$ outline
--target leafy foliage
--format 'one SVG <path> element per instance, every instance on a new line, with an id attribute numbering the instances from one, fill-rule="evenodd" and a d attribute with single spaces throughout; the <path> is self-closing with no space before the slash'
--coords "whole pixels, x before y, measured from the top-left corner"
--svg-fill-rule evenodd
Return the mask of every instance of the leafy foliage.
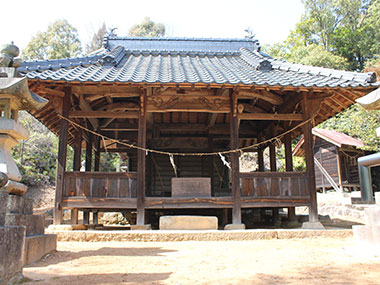
<path id="1" fill-rule="evenodd" d="M 339 131 L 349 135 L 353 137 L 359 138 L 367 145 L 363 149 L 365 150 L 380 151 L 380 139 L 376 135 L 376 130 L 380 125 L 380 110 L 368 111 L 363 108 L 357 104 L 354 105 L 319 125 L 318 127 L 328 129 Z"/>
<path id="2" fill-rule="evenodd" d="M 68 20 L 58 20 L 48 26 L 47 31 L 37 33 L 28 44 L 23 51 L 22 56 L 24 59 L 31 60 L 58 59 L 79 56 L 82 50 L 77 30 L 66 21 Z"/>
<path id="3" fill-rule="evenodd" d="M 165 26 L 162 24 L 153 22 L 149 17 L 145 17 L 143 21 L 139 24 L 137 24 L 131 27 L 129 31 L 129 36 L 152 37 L 161 37 L 165 35 Z"/>
<path id="4" fill-rule="evenodd" d="M 38 121 L 24 110 L 19 113 L 19 122 L 28 130 L 30 135 L 29 139 L 22 142 L 12 149 L 13 155 L 22 175 L 22 182 L 29 186 L 48 184 L 53 184 L 55 180 L 56 169 L 57 149 L 58 141 L 57 137 Z"/>

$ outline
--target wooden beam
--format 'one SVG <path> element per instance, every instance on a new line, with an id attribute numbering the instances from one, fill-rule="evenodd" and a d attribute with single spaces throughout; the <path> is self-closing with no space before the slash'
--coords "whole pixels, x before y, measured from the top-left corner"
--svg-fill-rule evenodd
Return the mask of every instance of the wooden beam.
<path id="1" fill-rule="evenodd" d="M 71 111 L 69 114 L 69 118 L 86 118 L 90 120 L 90 122 L 95 118 L 113 118 L 111 119 L 120 118 L 129 118 L 133 119 L 134 118 L 138 118 L 138 113 L 136 112 L 120 112 L 100 111 L 94 111 L 90 110 L 92 111 Z M 94 125 L 98 125 L 100 123 L 98 123 Z"/>
<path id="2" fill-rule="evenodd" d="M 137 103 L 130 102 L 126 102 L 122 103 L 118 102 L 119 103 L 112 103 L 107 105 L 103 105 L 100 107 L 94 110 L 95 111 L 106 111 L 110 112 L 121 111 L 132 110 L 136 111 L 140 108 L 139 107 Z M 107 98 L 109 98 L 108 95 Z"/>
<path id="3" fill-rule="evenodd" d="M 56 183 L 55 199 L 54 216 L 54 224 L 57 225 L 61 224 L 63 220 L 62 202 L 64 183 L 64 173 L 66 170 L 67 143 L 68 135 L 68 121 L 64 119 L 60 119 L 60 124 L 59 141 L 58 152 L 57 166 Z M 64 87 L 63 107 L 62 112 L 62 116 L 67 118 L 71 105 L 71 97 L 72 91 L 70 87 Z"/>
<path id="4" fill-rule="evenodd" d="M 301 114 L 281 114 L 263 113 L 241 113 L 243 114 L 239 114 L 239 119 L 244 120 L 276 120 L 295 121 L 302 121 L 303 119 L 303 115 Z"/>
<path id="5" fill-rule="evenodd" d="M 81 95 L 79 98 L 79 106 L 82 111 L 89 112 L 93 112 L 93 110 L 89 103 L 87 102 L 85 98 Z M 99 126 L 99 121 L 96 119 L 92 117 L 87 117 L 94 129 L 97 130 Z M 69 113 L 69 116 L 71 119 L 70 115 Z"/>
<path id="6" fill-rule="evenodd" d="M 207 125 L 209 129 L 210 128 L 213 127 L 215 124 L 217 117 L 218 114 L 216 113 L 211 113 L 213 114 L 209 114 L 209 117 Z"/>
<path id="7" fill-rule="evenodd" d="M 279 105 L 283 104 L 284 100 L 282 96 L 264 90 L 252 92 L 253 91 L 241 90 L 239 92 L 239 99 L 247 99 L 258 98 L 268 102 L 274 105 Z"/>

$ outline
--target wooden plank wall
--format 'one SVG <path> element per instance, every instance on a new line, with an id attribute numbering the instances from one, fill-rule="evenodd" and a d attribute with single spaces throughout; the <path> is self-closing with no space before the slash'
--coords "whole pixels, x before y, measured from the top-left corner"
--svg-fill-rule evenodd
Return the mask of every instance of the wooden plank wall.
<path id="1" fill-rule="evenodd" d="M 337 163 L 338 163 L 337 159 L 337 155 L 336 146 L 326 141 L 316 137 L 314 149 L 314 156 L 321 164 L 326 170 L 333 179 L 335 183 L 339 184 L 338 169 Z M 316 187 L 320 189 L 323 185 L 322 180 L 322 174 L 318 167 L 315 167 L 316 181 Z M 330 185 L 326 178 L 323 178 L 325 187 L 330 187 Z"/>

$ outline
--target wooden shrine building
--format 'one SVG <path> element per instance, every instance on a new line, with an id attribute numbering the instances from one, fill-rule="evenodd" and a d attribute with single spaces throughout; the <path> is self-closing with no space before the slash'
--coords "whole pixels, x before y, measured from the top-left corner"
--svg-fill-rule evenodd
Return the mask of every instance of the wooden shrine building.
<path id="1" fill-rule="evenodd" d="M 360 140 L 349 136 L 343 133 L 331 130 L 313 128 L 312 133 L 314 137 L 314 151 L 313 149 L 315 163 L 316 187 L 323 190 L 332 188 L 338 191 L 343 191 L 344 188 L 352 189 L 356 189 L 360 186 L 357 159 L 360 157 L 365 155 L 365 151 L 359 148 L 364 146 L 364 143 Z M 304 156 L 305 154 L 303 147 L 304 142 L 304 138 L 302 137 L 293 150 L 293 155 L 298 156 Z"/>
<path id="2" fill-rule="evenodd" d="M 146 38 L 145 38 L 106 36 L 103 49 L 85 57 L 44 61 L 24 62 L 18 71 L 28 78 L 30 90 L 50 101 L 46 107 L 31 113 L 59 137 L 59 148 L 54 223 L 61 224 L 63 209 L 86 211 L 137 210 L 137 224 L 144 224 L 147 211 L 171 209 L 230 209 L 233 224 L 241 223 L 241 208 L 286 207 L 293 211 L 295 206 L 309 206 L 311 223 L 318 221 L 313 153 L 312 127 L 341 111 L 375 88 L 375 75 L 371 73 L 356 73 L 299 65 L 276 60 L 261 52 L 257 40 L 247 39 Z M 129 172 L 99 172 L 99 155 L 103 152 L 117 152 L 127 154 L 129 161 Z M 293 172 L 291 138 L 301 134 L 305 137 L 306 172 Z M 239 156 L 243 151 L 258 152 L 259 168 L 256 172 L 244 173 L 239 171 Z M 286 151 L 286 172 L 276 172 L 275 147 L 284 142 Z M 67 144 L 74 148 L 74 171 L 66 171 Z M 269 146 L 271 156 L 271 170 L 264 172 L 262 151 Z M 83 148 L 86 153 L 86 171 L 80 172 L 80 158 Z"/>

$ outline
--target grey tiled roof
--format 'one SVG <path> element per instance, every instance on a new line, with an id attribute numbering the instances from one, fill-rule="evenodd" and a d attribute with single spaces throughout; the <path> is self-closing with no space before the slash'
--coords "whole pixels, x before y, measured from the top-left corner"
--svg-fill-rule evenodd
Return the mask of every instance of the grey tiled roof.
<path id="1" fill-rule="evenodd" d="M 273 59 L 260 52 L 256 41 L 245 39 L 205 39 L 125 38 L 113 37 L 105 41 L 105 49 L 94 55 L 81 58 L 31 62 L 24 62 L 18 70 L 30 79 L 61 81 L 98 82 L 162 83 L 183 83 L 232 84 L 307 87 L 344 87 L 371 86 L 375 81 L 374 73 L 364 73 L 348 72 L 289 63 Z"/>

